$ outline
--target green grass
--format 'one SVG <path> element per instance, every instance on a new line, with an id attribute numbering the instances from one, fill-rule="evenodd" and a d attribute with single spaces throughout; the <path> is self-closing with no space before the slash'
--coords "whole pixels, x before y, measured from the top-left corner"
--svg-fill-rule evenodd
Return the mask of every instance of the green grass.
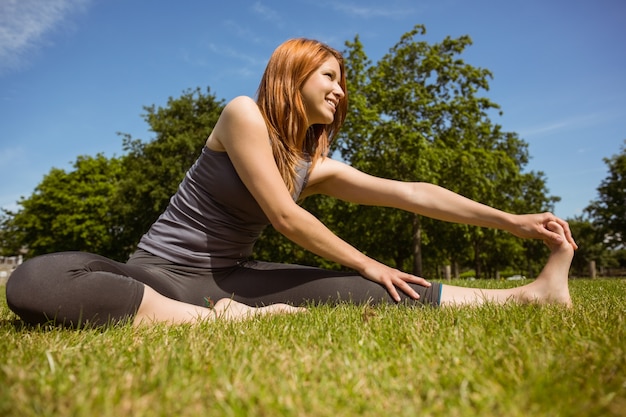
<path id="1" fill-rule="evenodd" d="M 126 324 L 102 330 L 70 330 L 22 327 L 0 296 L 0 415 L 7 416 L 256 416 L 418 416 L 626 416 L 626 280 L 572 280 L 571 290 L 575 305 L 571 310 L 553 306 L 488 305 L 474 308 L 447 309 L 349 306 L 311 308 L 306 314 L 267 317 L 236 323 L 209 323 L 173 327 L 157 326 L 136 330 Z M 505 286 L 520 284 L 503 281 L 460 282 L 462 285 Z"/>

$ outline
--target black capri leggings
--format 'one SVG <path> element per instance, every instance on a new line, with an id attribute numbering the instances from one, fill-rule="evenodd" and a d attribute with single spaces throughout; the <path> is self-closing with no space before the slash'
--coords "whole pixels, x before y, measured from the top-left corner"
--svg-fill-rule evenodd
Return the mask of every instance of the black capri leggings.
<path id="1" fill-rule="evenodd" d="M 280 302 L 295 305 L 314 303 L 334 303 L 346 301 L 354 303 L 395 303 L 384 287 L 355 274 L 296 265 L 251 261 L 246 261 L 229 268 L 212 269 L 184 266 L 167 261 L 139 249 L 125 264 L 98 255 L 82 252 L 66 252 L 44 255 L 26 261 L 12 273 L 6 286 L 7 302 L 10 308 L 26 322 L 35 324 L 52 322 L 71 327 L 86 325 L 102 325 L 129 319 L 136 313 L 142 300 L 145 284 L 166 297 L 192 304 L 206 306 L 207 302 L 228 298 L 253 306 L 267 305 Z M 439 305 L 441 285 L 434 282 L 430 288 L 411 284 L 420 295 L 419 304 Z M 405 302 L 413 301 L 400 292 Z"/>

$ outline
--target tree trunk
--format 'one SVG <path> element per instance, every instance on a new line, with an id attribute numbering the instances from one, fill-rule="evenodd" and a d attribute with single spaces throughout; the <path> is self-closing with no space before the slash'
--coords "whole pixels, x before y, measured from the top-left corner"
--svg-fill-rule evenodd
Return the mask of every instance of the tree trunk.
<path id="1" fill-rule="evenodd" d="M 593 261 L 589 261 L 589 270 L 590 278 L 594 279 L 597 275 L 596 268 L 596 262 L 592 260 Z"/>
<path id="2" fill-rule="evenodd" d="M 475 275 L 476 279 L 482 278 L 481 277 L 481 273 L 480 252 L 480 245 L 477 239 L 474 243 L 474 255 L 475 271 Z"/>
<path id="3" fill-rule="evenodd" d="M 451 280 L 452 272 L 452 268 L 450 264 L 444 266 L 444 278 L 449 281 Z"/>
<path id="4" fill-rule="evenodd" d="M 421 219 L 416 213 L 413 217 L 413 270 L 413 274 L 418 276 L 422 276 L 423 267 L 422 262 L 422 257 L 421 244 L 422 236 Z"/>

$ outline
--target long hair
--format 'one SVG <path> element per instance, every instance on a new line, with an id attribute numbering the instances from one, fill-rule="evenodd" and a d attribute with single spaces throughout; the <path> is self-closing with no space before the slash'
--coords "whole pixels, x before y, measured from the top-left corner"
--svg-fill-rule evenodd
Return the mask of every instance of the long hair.
<path id="1" fill-rule="evenodd" d="M 344 60 L 340 52 L 316 40 L 299 38 L 286 41 L 277 48 L 270 58 L 259 86 L 257 94 L 257 103 L 266 122 L 275 159 L 282 177 L 290 193 L 294 192 L 296 181 L 296 167 L 303 158 L 310 158 L 313 166 L 321 156 L 327 156 L 331 142 L 345 121 L 347 110 L 347 92 Z M 345 95 L 338 104 L 333 122 L 329 124 L 308 126 L 301 90 L 304 84 L 312 73 L 331 57 L 337 58 L 341 71 L 339 83 Z"/>

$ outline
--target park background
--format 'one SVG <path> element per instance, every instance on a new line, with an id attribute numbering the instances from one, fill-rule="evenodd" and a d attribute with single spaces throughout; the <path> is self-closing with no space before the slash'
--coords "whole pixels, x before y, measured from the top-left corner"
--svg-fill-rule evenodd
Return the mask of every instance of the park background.
<path id="1" fill-rule="evenodd" d="M 504 113 L 490 112 L 491 120 L 528 143 L 531 159 L 525 169 L 545 172 L 547 196 L 561 196 L 554 206 L 557 214 L 570 219 L 582 215 L 609 171 L 604 159 L 618 154 L 624 135 L 624 3 L 619 1 L 526 1 L 522 2 L 464 1 L 333 1 L 246 2 L 79 0 L 0 0 L 0 188 L 0 206 L 16 212 L 21 195 L 33 203 L 57 203 L 55 194 L 94 197 L 78 185 L 99 177 L 105 195 L 112 182 L 102 181 L 102 174 L 120 173 L 117 156 L 124 154 L 121 132 L 146 141 L 158 137 L 153 145 L 135 141 L 135 155 L 156 158 L 169 145 L 163 125 L 156 134 L 148 129 L 185 113 L 187 126 L 194 126 L 193 103 L 213 116 L 220 103 L 240 94 L 252 95 L 268 56 L 278 43 L 295 36 L 315 37 L 340 49 L 357 34 L 369 58 L 377 61 L 417 24 L 424 24 L 428 32 L 415 38 L 433 43 L 468 35 L 475 41 L 461 55 L 468 64 L 493 71 L 487 98 L 500 105 Z M 622 278 L 574 279 L 570 281 L 574 307 L 507 305 L 441 309 L 356 306 L 312 307 L 306 314 L 268 317 L 233 323 L 218 321 L 186 326 L 133 327 L 127 323 L 105 329 L 68 330 L 52 326 L 28 327 L 9 310 L 0 291 L 0 415 L 12 416 L 175 415 L 179 416 L 324 415 L 567 416 L 623 416 L 626 409 L 625 282 Z M 498 288 L 519 285 L 518 281 L 460 279 L 453 284 Z M 585 238 L 599 238 L 595 222 L 576 222 Z M 83 209 L 97 213 L 111 201 L 86 198 L 95 205 Z M 165 155 L 176 176 L 183 167 L 174 155 Z M 99 223 L 79 229 L 99 235 Z M 157 172 L 149 178 L 148 186 L 159 188 Z M 613 158 L 616 175 L 624 158 Z M 141 114 L 157 115 L 148 125 Z M 292 257 L 293 247 L 277 245 Z M 59 232 L 57 240 L 75 242 Z M 32 198 L 37 186 L 43 199 Z M 340 208 L 354 219 L 351 207 Z M 209 119 L 198 124 L 206 131 Z M 37 238 L 55 237 L 42 232 Z"/>
<path id="2" fill-rule="evenodd" d="M 179 96 L 185 89 L 209 86 L 218 98 L 228 100 L 238 95 L 254 95 L 266 61 L 274 48 L 288 38 L 304 36 L 318 39 L 340 49 L 358 33 L 369 58 L 376 61 L 417 23 L 427 27 L 426 41 L 437 42 L 448 36 L 469 35 L 474 43 L 461 57 L 473 66 L 489 69 L 493 74 L 487 97 L 500 105 L 504 115 L 493 119 L 508 131 L 517 132 L 529 145 L 531 159 L 527 169 L 546 172 L 550 193 L 562 198 L 555 206 L 556 215 L 567 218 L 582 214 L 608 170 L 602 159 L 618 152 L 626 130 L 626 79 L 622 76 L 626 63 L 626 4 L 619 0 L 582 1 L 540 0 L 501 2 L 493 0 L 463 1 L 457 0 L 323 1 L 231 1 L 219 3 L 200 1 L 5 0 L 0 3 L 0 178 L 4 179 L 0 192 L 0 207 L 15 209 L 20 196 L 29 196 L 51 167 L 68 169 L 78 155 L 93 155 L 102 152 L 109 157 L 123 153 L 118 131 L 148 140 L 152 136 L 141 117 L 143 105 L 165 105 L 168 98 Z"/>
<path id="3" fill-rule="evenodd" d="M 353 111 L 334 154 L 371 173 L 399 179 L 433 181 L 481 202 L 514 212 L 552 211 L 571 221 L 583 249 L 577 252 L 574 273 L 595 275 L 597 265 L 602 273 L 626 263 L 620 246 L 623 224 L 606 221 L 620 216 L 620 196 L 605 190 L 593 210 L 589 209 L 608 173 L 620 175 L 619 164 L 607 162 L 620 148 L 624 124 L 623 91 L 622 5 L 618 2 L 528 2 L 503 5 L 487 2 L 392 2 L 385 5 L 363 2 L 232 2 L 217 8 L 203 2 L 104 2 L 85 0 L 3 2 L 0 80 L 2 87 L 1 168 L 7 180 L 0 196 L 3 209 L 2 254 L 33 256 L 60 250 L 86 250 L 123 260 L 166 203 L 187 167 L 191 164 L 223 103 L 238 94 L 253 95 L 269 53 L 286 38 L 301 36 L 317 38 L 348 53 L 354 81 L 361 75 L 372 81 L 369 94 L 352 81 Z M 540 243 L 521 243 L 497 232 L 447 226 L 378 211 L 365 212 L 316 200 L 307 206 L 343 237 L 376 258 L 420 275 L 495 277 L 536 275 L 546 254 Z M 419 103 L 419 84 L 429 83 L 428 48 L 443 62 L 446 53 L 465 66 L 466 86 L 450 82 Z M 280 240 L 269 232 L 257 247 L 258 257 L 333 267 Z M 388 86 L 411 73 L 416 77 L 413 96 L 380 99 L 375 90 L 391 90 Z M 359 59 L 367 57 L 374 68 L 395 57 L 400 60 L 389 66 L 397 70 L 379 78 L 358 70 Z M 378 124 L 390 117 L 399 125 L 376 130 L 360 108 L 370 93 L 368 108 L 378 107 Z M 427 114 L 435 99 L 450 107 L 446 114 Z M 408 61 L 400 57 L 410 49 L 409 42 L 424 47 Z M 402 114 L 410 104 L 414 120 L 397 120 L 392 111 Z M 428 154 L 420 144 L 425 138 L 442 148 Z M 415 27 L 403 50 L 392 48 Z M 169 118 L 192 118 L 172 130 Z M 203 105 L 207 113 L 174 114 Z M 441 130 L 451 126 L 463 133 L 453 137 Z M 434 69 L 449 79 L 449 64 Z M 479 143 L 476 138 L 492 135 L 493 143 Z M 382 162 L 379 148 L 395 157 Z M 458 89 L 464 92 L 453 99 L 444 96 Z M 382 136 L 390 139 L 373 145 L 372 138 Z M 90 169 L 100 177 L 81 177 Z M 176 136 L 178 145 L 163 143 Z M 95 180 L 100 186 L 84 187 Z"/>

